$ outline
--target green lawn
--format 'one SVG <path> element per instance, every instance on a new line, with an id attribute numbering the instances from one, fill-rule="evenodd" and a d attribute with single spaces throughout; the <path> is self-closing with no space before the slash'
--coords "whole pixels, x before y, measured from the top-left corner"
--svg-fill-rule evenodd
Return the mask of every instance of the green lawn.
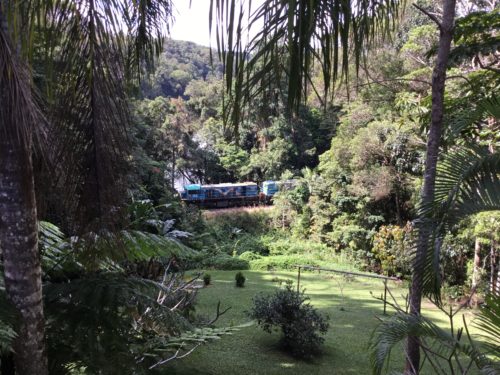
<path id="1" fill-rule="evenodd" d="M 383 311 L 383 304 L 372 296 L 381 296 L 383 289 L 382 281 L 357 277 L 348 282 L 341 276 L 331 276 L 331 274 L 306 272 L 302 274 L 301 283 L 314 306 L 330 316 L 330 328 L 326 338 L 323 356 L 309 362 L 297 360 L 279 350 L 277 346 L 279 332 L 271 335 L 264 332 L 256 325 L 242 329 L 231 336 L 226 336 L 217 341 L 201 347 L 189 357 L 169 364 L 164 373 L 173 374 L 211 374 L 215 375 L 254 374 L 370 374 L 367 344 L 371 333 L 377 322 L 376 316 L 380 316 Z M 231 310 L 219 319 L 217 326 L 237 325 L 248 321 L 245 312 L 251 304 L 252 297 L 260 292 L 272 293 L 279 285 L 271 280 L 276 277 L 293 279 L 296 283 L 296 273 L 284 272 L 244 271 L 247 281 L 244 288 L 235 288 L 234 283 L 235 271 L 208 271 L 212 276 L 212 285 L 200 291 L 197 304 L 197 313 L 208 316 L 214 315 L 217 303 L 220 299 L 222 307 L 232 306 Z M 425 302 L 425 314 L 441 324 L 447 324 L 446 316 Z M 400 370 L 403 362 L 402 349 L 392 355 L 392 368 Z M 401 299 L 407 289 L 390 281 L 389 286 L 393 294 Z M 465 313 L 470 321 L 473 314 L 470 310 Z M 423 373 L 433 374 L 429 370 Z"/>

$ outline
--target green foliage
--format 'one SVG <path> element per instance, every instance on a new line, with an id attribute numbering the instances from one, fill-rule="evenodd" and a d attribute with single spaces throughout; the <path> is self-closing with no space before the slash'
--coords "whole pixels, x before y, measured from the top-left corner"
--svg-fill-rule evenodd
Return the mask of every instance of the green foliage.
<path id="1" fill-rule="evenodd" d="M 253 300 L 253 306 L 249 313 L 250 318 L 256 319 L 263 330 L 269 333 L 276 329 L 281 330 L 282 336 L 281 343 L 284 349 L 288 351 L 294 356 L 302 358 L 308 358 L 319 353 L 321 346 L 324 341 L 323 335 L 327 332 L 329 325 L 327 321 L 328 317 L 323 316 L 306 301 L 310 298 L 304 296 L 303 292 L 294 291 L 289 285 L 283 289 L 279 290 L 272 296 L 258 295 Z"/>
<path id="2" fill-rule="evenodd" d="M 253 260 L 260 259 L 263 257 L 259 254 L 255 253 L 251 251 L 246 251 L 239 255 L 239 258 L 249 262 Z"/>
<path id="3" fill-rule="evenodd" d="M 205 269 L 228 270 L 244 270 L 249 268 L 249 264 L 247 260 L 236 257 L 231 256 L 225 253 L 217 253 L 215 254 L 211 253 L 201 252 L 191 257 L 187 257 L 184 261 L 186 267 L 192 269 Z"/>
<path id="4" fill-rule="evenodd" d="M 400 311 L 391 317 L 381 322 L 372 335 L 370 342 L 370 358 L 374 374 L 381 374 L 384 368 L 384 364 L 389 360 L 391 352 L 395 346 L 410 336 L 418 337 L 423 344 L 422 349 L 436 373 L 446 373 L 444 369 L 451 372 L 458 368 L 470 368 L 473 364 L 484 374 L 496 374 L 500 369 L 498 360 L 500 356 L 498 342 L 500 331 L 500 322 L 498 318 L 500 313 L 499 296 L 492 295 L 487 298 L 487 303 L 484 310 L 482 310 L 477 323 L 487 341 L 484 348 L 471 338 L 467 325 L 455 333 L 452 327 L 448 330 L 442 329 L 429 319 L 423 316 L 410 314 Z M 453 311 L 449 318 L 453 320 Z M 437 361 L 442 361 L 445 363 L 440 365 Z M 463 354 L 465 358 L 458 355 Z"/>
<path id="5" fill-rule="evenodd" d="M 372 251 L 380 264 L 382 273 L 388 276 L 406 277 L 410 276 L 412 244 L 413 239 L 411 233 L 412 229 L 409 223 L 404 227 L 391 225 L 385 226 L 381 226 L 376 234 L 374 235 Z"/>
<path id="6" fill-rule="evenodd" d="M 211 275 L 207 273 L 206 272 L 203 276 L 203 282 L 205 286 L 207 286 L 211 284 Z"/>
<path id="7" fill-rule="evenodd" d="M 265 101 L 277 96 L 273 92 L 283 92 L 288 112 L 299 113 L 300 105 L 307 100 L 307 89 L 310 85 L 325 109 L 330 94 L 341 76 L 348 82 L 351 63 L 357 75 L 364 56 L 363 52 L 374 42 L 374 35 L 381 37 L 388 35 L 395 25 L 391 18 L 399 14 L 400 6 L 398 2 L 367 2 L 360 4 L 320 1 L 299 2 L 289 1 L 276 3 L 272 0 L 266 0 L 255 8 L 241 7 L 233 0 L 211 3 L 210 18 L 216 32 L 219 57 L 225 68 L 225 88 L 231 100 L 230 111 L 227 115 L 237 135 L 240 121 L 246 105 L 252 105 L 256 98 Z M 248 19 L 249 29 L 258 26 L 257 35 L 246 44 L 242 32 L 242 20 Z M 313 70 L 318 64 L 322 85 L 315 86 L 311 78 Z"/>
<path id="8" fill-rule="evenodd" d="M 457 148 L 453 153 L 449 153 L 442 163 L 438 164 L 438 169 L 436 181 L 435 200 L 428 206 L 422 208 L 422 217 L 426 218 L 421 222 L 421 229 L 427 230 L 432 234 L 428 239 L 429 250 L 425 262 L 425 268 L 424 287 L 427 293 L 439 299 L 440 293 L 441 278 L 440 271 L 440 257 L 435 255 L 441 249 L 434 245 L 434 241 L 441 241 L 446 233 L 450 228 L 471 215 L 484 211 L 490 211 L 500 210 L 500 183 L 498 173 L 500 162 L 500 154 L 492 154 L 483 148 Z"/>
<path id="9" fill-rule="evenodd" d="M 241 287 L 245 287 L 244 286 L 246 279 L 242 272 L 238 272 L 237 274 L 236 272 L 235 279 L 236 287 L 243 288 Z"/>
<path id="10" fill-rule="evenodd" d="M 313 266 L 319 266 L 327 263 L 321 260 L 320 260 L 318 256 L 311 256 L 299 254 L 295 254 L 291 255 L 283 255 L 267 256 L 256 259 L 250 261 L 250 269 L 257 270 L 296 270 L 297 265 L 305 264 Z"/>
<path id="11" fill-rule="evenodd" d="M 290 255 L 294 254 L 307 255 L 315 255 L 319 257 L 323 255 L 326 255 L 332 251 L 324 244 L 311 241 L 306 241 L 297 239 L 281 238 L 277 238 L 268 242 L 269 255 Z"/>
<path id="12" fill-rule="evenodd" d="M 495 360 L 500 361 L 500 298 L 498 295 L 488 294 L 485 299 L 485 303 L 482 307 L 478 318 L 475 324 L 481 331 L 481 338 L 485 340 L 485 345 L 488 354 L 492 356 Z M 500 364 L 497 362 L 497 369 L 500 370 Z"/>
<path id="13" fill-rule="evenodd" d="M 497 7 L 490 12 L 484 11 L 473 12 L 463 17 L 457 19 L 454 34 L 454 40 L 455 46 L 450 54 L 450 61 L 456 65 L 466 60 L 477 58 L 479 59 L 493 55 L 497 52 L 500 45 L 500 39 L 496 31 L 500 26 L 500 13 Z M 490 64 L 489 63 L 483 63 L 483 66 Z"/>
<path id="14" fill-rule="evenodd" d="M 190 286 L 194 280 L 183 281 L 181 274 L 167 273 L 170 267 L 174 268 L 170 262 L 165 270 L 161 267 L 159 273 L 164 272 L 162 283 L 136 276 L 142 261 L 147 260 L 149 265 L 154 264 L 153 259 L 167 259 L 175 255 L 182 259 L 197 254 L 181 245 L 178 252 L 172 252 L 172 241 L 185 232 L 172 230 L 173 221 L 155 219 L 156 209 L 148 202 L 136 202 L 130 209 L 133 228 L 148 229 L 159 234 L 155 234 L 136 229 L 115 233 L 91 234 L 68 241 L 56 225 L 45 222 L 39 223 L 44 271 L 44 298 L 51 373 L 66 374 L 68 365 L 83 367 L 88 371 L 111 374 L 117 371 L 126 372 L 131 368 L 140 373 L 168 362 L 170 356 L 176 357 L 180 353 L 187 354 L 198 345 L 233 331 L 232 329 L 199 329 L 190 320 L 197 291 Z M 4 318 L 0 318 L 0 332 L 5 333 L 6 345 L 9 331 L 3 329 Z M 92 254 L 101 254 L 98 261 Z"/>
<path id="15" fill-rule="evenodd" d="M 209 48 L 200 46 L 191 42 L 170 40 L 165 41 L 164 49 L 157 64 L 155 71 L 149 82 L 147 81 L 142 82 L 142 92 L 145 97 L 154 98 L 159 96 L 176 98 L 180 96 L 186 99 L 190 96 L 186 91 L 191 81 L 203 81 L 210 76 L 214 76 L 221 75 L 221 67 L 216 61 L 212 67 L 210 60 L 210 52 Z"/>

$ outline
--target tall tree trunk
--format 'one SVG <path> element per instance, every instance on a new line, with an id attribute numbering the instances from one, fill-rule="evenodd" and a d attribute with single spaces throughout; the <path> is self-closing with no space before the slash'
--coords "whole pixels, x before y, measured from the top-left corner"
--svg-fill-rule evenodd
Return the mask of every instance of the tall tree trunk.
<path id="1" fill-rule="evenodd" d="M 2 12 L 2 2 L 0 2 L 0 173 L 0 244 L 3 258 L 5 285 L 8 297 L 19 313 L 20 321 L 13 347 L 15 354 L 14 360 L 17 375 L 44 375 L 48 373 L 44 342 L 44 322 L 42 297 L 41 268 L 38 249 L 38 237 L 37 218 L 29 135 L 30 126 L 28 122 L 34 118 L 28 114 L 36 112 L 30 106 L 34 102 L 30 100 L 31 92 L 29 78 L 24 66 L 19 59 L 8 34 L 6 22 Z"/>
<path id="2" fill-rule="evenodd" d="M 495 241 L 492 240 L 491 244 L 490 253 L 490 291 L 491 293 L 496 295 L 499 291 L 498 286 L 499 281 L 498 279 L 500 271 L 499 269 L 500 257 L 497 256 L 496 245 Z"/>
<path id="3" fill-rule="evenodd" d="M 34 192 L 33 173 L 29 151 L 15 139 L 2 135 L 0 142 L 0 240 L 2 248 L 6 291 L 9 298 L 20 314 L 20 324 L 14 344 L 16 370 L 18 374 L 35 375 L 47 374 L 47 366 L 44 347 L 44 324 L 41 277 L 41 269 L 38 248 L 36 206 Z"/>
<path id="4" fill-rule="evenodd" d="M 444 106 L 444 97 L 447 65 L 451 47 L 454 25 L 456 0 L 443 0 L 443 14 L 441 22 L 433 16 L 429 16 L 439 25 L 440 33 L 437 58 L 432 77 L 432 96 L 431 123 L 428 135 L 423 187 L 421 197 L 423 206 L 433 202 L 435 194 L 435 188 L 436 170 L 442 133 Z M 420 315 L 423 290 L 424 262 L 427 256 L 429 235 L 432 229 L 432 224 L 423 217 L 424 221 L 420 229 L 413 269 L 413 275 L 410 290 L 410 314 Z M 418 374 L 420 366 L 420 345 L 417 337 L 410 336 L 407 343 L 407 357 L 405 374 Z"/>
<path id="5" fill-rule="evenodd" d="M 478 286 L 480 280 L 481 260 L 481 255 L 480 257 L 481 249 L 481 243 L 479 237 L 476 237 L 475 241 L 474 256 L 474 265 L 471 286 L 473 290 Z"/>

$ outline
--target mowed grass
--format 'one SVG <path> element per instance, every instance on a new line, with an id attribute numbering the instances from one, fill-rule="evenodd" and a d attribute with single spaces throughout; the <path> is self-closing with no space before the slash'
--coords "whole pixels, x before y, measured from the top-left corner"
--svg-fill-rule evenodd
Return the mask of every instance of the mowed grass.
<path id="1" fill-rule="evenodd" d="M 280 333 L 267 334 L 256 325 L 241 329 L 230 336 L 224 336 L 219 340 L 200 347 L 192 354 L 184 359 L 173 362 L 166 367 L 164 373 L 181 375 L 196 374 L 230 375 L 237 374 L 370 374 L 368 343 L 371 334 L 383 312 L 383 303 L 375 298 L 381 296 L 384 290 L 382 281 L 358 277 L 348 280 L 339 275 L 335 276 L 327 273 L 306 272 L 301 275 L 301 288 L 305 288 L 312 304 L 330 317 L 330 329 L 325 337 L 324 354 L 310 361 L 297 360 L 280 350 L 278 344 Z M 208 271 L 212 276 L 212 285 L 199 291 L 196 313 L 212 318 L 215 314 L 217 302 L 221 301 L 221 308 L 232 306 L 230 310 L 217 321 L 216 326 L 226 326 L 237 325 L 250 321 L 245 312 L 251 307 L 253 297 L 260 292 L 273 293 L 280 285 L 272 279 L 292 279 L 296 285 L 296 272 L 284 272 L 244 271 L 247 280 L 244 288 L 236 288 L 234 278 L 236 271 Z M 428 303 L 424 303 L 424 314 L 442 326 L 447 327 L 447 317 Z M 391 369 L 402 370 L 403 362 L 402 347 L 398 347 L 391 357 Z M 405 286 L 390 282 L 388 286 L 395 297 L 401 302 L 408 289 Z M 470 310 L 464 312 L 468 321 L 473 318 L 474 312 Z M 432 369 L 424 369 L 423 374 L 433 374 Z M 462 320 L 460 315 L 454 322 L 460 326 Z M 394 311 L 388 306 L 388 313 Z"/>

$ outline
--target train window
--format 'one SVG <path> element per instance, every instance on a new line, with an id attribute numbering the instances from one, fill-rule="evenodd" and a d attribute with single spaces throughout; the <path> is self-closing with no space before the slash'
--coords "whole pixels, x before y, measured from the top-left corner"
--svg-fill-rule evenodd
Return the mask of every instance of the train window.
<path id="1" fill-rule="evenodd" d="M 188 194 L 191 195 L 200 194 L 200 190 L 188 190 Z"/>

